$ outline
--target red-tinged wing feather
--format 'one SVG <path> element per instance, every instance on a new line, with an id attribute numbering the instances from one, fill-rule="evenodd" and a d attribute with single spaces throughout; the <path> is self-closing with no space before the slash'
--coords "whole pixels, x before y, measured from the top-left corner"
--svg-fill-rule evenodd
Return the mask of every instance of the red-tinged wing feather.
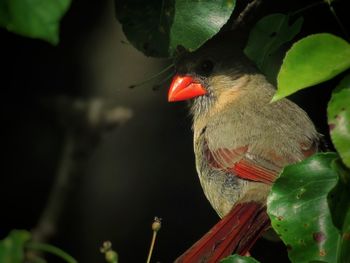
<path id="1" fill-rule="evenodd" d="M 258 157 L 259 156 L 253 156 L 248 153 L 248 146 L 244 146 L 234 149 L 230 150 L 226 148 L 220 148 L 213 151 L 205 144 L 204 149 L 205 155 L 209 164 L 214 168 L 219 169 L 225 170 L 243 179 L 261 182 L 269 184 L 273 183 L 282 167 L 275 164 Z"/>
<path id="2" fill-rule="evenodd" d="M 260 166 L 255 162 L 252 161 L 245 158 L 242 159 L 242 160 L 236 163 L 233 167 L 228 169 L 228 170 L 236 175 L 241 178 L 250 180 L 257 181 L 269 184 L 272 184 L 276 178 L 278 174 L 278 172 L 273 170 L 268 169 L 262 166 Z"/>
<path id="3" fill-rule="evenodd" d="M 250 202 L 246 203 L 237 204 L 237 205 L 205 235 L 174 262 L 179 263 L 194 263 L 199 262 L 214 263 L 234 252 L 243 255 L 250 249 L 256 239 L 260 237 L 262 233 L 266 230 L 269 225 L 269 219 L 265 211 L 265 207 L 261 204 L 254 202 Z"/>

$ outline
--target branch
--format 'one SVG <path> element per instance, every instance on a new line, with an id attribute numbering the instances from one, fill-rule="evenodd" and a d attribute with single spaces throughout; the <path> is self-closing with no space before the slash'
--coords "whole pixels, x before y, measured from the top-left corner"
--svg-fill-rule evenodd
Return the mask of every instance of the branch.
<path id="1" fill-rule="evenodd" d="M 132 117 L 132 110 L 121 107 L 109 107 L 105 101 L 101 99 L 85 100 L 74 100 L 64 97 L 55 100 L 56 108 L 63 124 L 65 132 L 62 154 L 59 162 L 55 181 L 46 205 L 41 215 L 37 225 L 32 231 L 32 241 L 37 242 L 44 243 L 51 239 L 55 234 L 62 214 L 77 177 L 83 174 L 85 165 L 90 155 L 94 151 L 104 132 L 120 125 Z"/>
<path id="2" fill-rule="evenodd" d="M 63 145 L 63 149 L 61 159 L 59 163 L 55 181 L 47 202 L 46 206 L 44 210 L 41 215 L 37 225 L 32 231 L 32 239 L 36 242 L 45 242 L 51 238 L 56 232 L 57 224 L 61 214 L 69 192 L 70 188 L 73 171 L 74 162 L 73 161 L 73 157 L 75 150 L 76 144 L 74 136 L 68 132 L 65 137 Z"/>

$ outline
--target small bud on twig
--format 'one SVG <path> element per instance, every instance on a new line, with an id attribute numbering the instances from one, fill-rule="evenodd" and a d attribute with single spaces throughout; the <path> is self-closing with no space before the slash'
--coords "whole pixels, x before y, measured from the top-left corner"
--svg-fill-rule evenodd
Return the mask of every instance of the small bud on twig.
<path id="1" fill-rule="evenodd" d="M 149 251 L 148 257 L 146 263 L 150 263 L 151 258 L 153 251 L 156 238 L 157 234 L 161 227 L 161 220 L 163 219 L 156 217 L 154 217 L 154 220 L 152 224 L 152 228 L 153 232 L 151 244 Z"/>
<path id="2" fill-rule="evenodd" d="M 112 243 L 109 241 L 104 241 L 101 248 L 100 247 L 100 252 L 104 254 L 105 254 L 105 258 L 106 262 L 111 263 L 118 263 L 118 255 L 112 248 Z"/>
<path id="3" fill-rule="evenodd" d="M 156 217 L 155 216 L 154 221 L 152 224 L 152 230 L 156 232 L 158 232 L 160 230 L 161 226 L 161 220 L 163 219 Z"/>

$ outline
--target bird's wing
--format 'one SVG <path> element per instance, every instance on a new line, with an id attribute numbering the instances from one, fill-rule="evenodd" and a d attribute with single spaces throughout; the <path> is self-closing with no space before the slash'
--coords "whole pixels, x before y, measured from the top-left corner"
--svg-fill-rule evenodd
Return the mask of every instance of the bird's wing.
<path id="1" fill-rule="evenodd" d="M 269 160 L 269 161 L 259 156 L 249 153 L 249 145 L 242 146 L 232 149 L 225 148 L 209 149 L 208 143 L 204 143 L 204 154 L 209 164 L 212 168 L 217 169 L 224 170 L 244 179 L 271 184 L 273 183 L 282 167 Z M 272 150 L 270 154 L 273 154 Z M 278 158 L 277 156 L 274 158 Z"/>
<path id="2" fill-rule="evenodd" d="M 204 155 L 211 167 L 215 169 L 223 170 L 243 179 L 271 184 L 273 183 L 281 170 L 286 164 L 296 162 L 296 160 L 287 159 L 288 157 L 282 155 L 272 148 L 265 150 L 265 156 L 263 156 L 250 152 L 250 145 L 245 145 L 234 147 L 230 149 L 224 147 L 210 148 L 208 142 L 204 139 Z M 306 140 L 305 142 L 299 143 L 299 148 L 303 158 L 307 158 L 318 151 L 318 139 L 316 138 L 313 140 Z"/>

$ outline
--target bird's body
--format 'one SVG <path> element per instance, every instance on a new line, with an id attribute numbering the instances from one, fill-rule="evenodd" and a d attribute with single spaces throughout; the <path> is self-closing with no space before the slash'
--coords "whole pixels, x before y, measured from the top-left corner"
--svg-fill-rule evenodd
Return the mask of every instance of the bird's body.
<path id="1" fill-rule="evenodd" d="M 194 116 L 193 128 L 194 132 L 194 150 L 196 158 L 196 165 L 201 184 L 206 196 L 217 213 L 222 217 L 230 211 L 235 203 L 249 195 L 253 188 L 254 194 L 250 198 L 259 201 L 265 201 L 270 184 L 284 166 L 302 160 L 309 154 L 309 150 L 316 146 L 315 141 L 318 135 L 306 113 L 295 104 L 287 99 L 274 103 L 270 103 L 275 90 L 271 84 L 267 82 L 264 76 L 259 74 L 243 76 L 238 85 L 244 85 L 244 91 L 240 90 L 239 95 L 233 90 L 228 90 L 226 94 L 222 94 L 213 105 L 211 110 L 206 113 L 201 112 L 198 116 Z M 271 174 L 272 180 L 266 179 L 266 182 L 246 180 L 235 175 L 234 166 L 244 159 L 267 170 L 266 173 Z"/>
<path id="2" fill-rule="evenodd" d="M 266 214 L 266 199 L 272 184 L 284 166 L 297 162 L 317 151 L 318 140 L 319 136 L 307 114 L 295 104 L 286 98 L 274 103 L 270 103 L 275 90 L 262 74 L 255 69 L 239 50 L 226 43 L 214 42 L 214 45 L 205 46 L 196 52 L 185 56 L 179 62 L 178 73 L 173 82 L 169 92 L 169 101 L 194 98 L 191 110 L 193 116 L 194 148 L 197 170 L 202 187 L 207 198 L 222 220 L 200 240 L 179 258 L 176 262 L 216 262 L 233 252 L 243 254 L 247 252 L 255 241 L 269 225 L 269 220 Z"/>

